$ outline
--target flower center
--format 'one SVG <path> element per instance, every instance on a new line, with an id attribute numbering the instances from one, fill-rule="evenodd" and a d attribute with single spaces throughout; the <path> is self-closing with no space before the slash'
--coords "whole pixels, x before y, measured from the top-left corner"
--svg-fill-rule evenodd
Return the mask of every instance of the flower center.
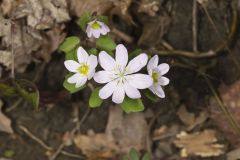
<path id="1" fill-rule="evenodd" d="M 153 72 L 152 75 L 153 82 L 156 83 L 158 82 L 158 73 L 157 72 Z"/>
<path id="2" fill-rule="evenodd" d="M 90 26 L 94 29 L 100 29 L 101 27 L 101 25 L 96 22 L 95 22 Z"/>
<path id="3" fill-rule="evenodd" d="M 82 65 L 78 68 L 79 73 L 85 76 L 87 76 L 88 73 L 90 68 L 89 67 L 88 65 L 84 64 Z"/>

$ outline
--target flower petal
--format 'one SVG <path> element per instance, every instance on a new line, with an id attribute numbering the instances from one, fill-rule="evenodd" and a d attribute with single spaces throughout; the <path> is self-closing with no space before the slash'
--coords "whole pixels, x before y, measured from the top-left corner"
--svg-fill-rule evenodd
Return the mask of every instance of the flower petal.
<path id="1" fill-rule="evenodd" d="M 109 71 L 114 69 L 114 68 L 116 65 L 116 63 L 114 59 L 108 54 L 104 51 L 101 51 L 99 54 L 99 62 L 102 68 Z"/>
<path id="2" fill-rule="evenodd" d="M 117 85 L 113 93 L 112 100 L 113 102 L 118 104 L 122 103 L 125 97 L 125 95 L 124 86 L 122 85 Z"/>
<path id="3" fill-rule="evenodd" d="M 95 68 L 91 68 L 87 76 L 88 80 L 90 80 L 95 74 Z"/>
<path id="4" fill-rule="evenodd" d="M 87 34 L 87 35 L 90 39 L 92 36 L 92 30 L 90 25 L 88 25 L 86 30 Z"/>
<path id="5" fill-rule="evenodd" d="M 92 29 L 92 33 L 95 38 L 99 38 L 100 36 L 100 29 Z"/>
<path id="6" fill-rule="evenodd" d="M 129 98 L 136 99 L 141 97 L 141 95 L 138 89 L 137 89 L 126 83 L 124 86 L 124 91 L 125 89 L 126 94 Z"/>
<path id="7" fill-rule="evenodd" d="M 106 99 L 112 95 L 116 86 L 116 82 L 112 81 L 108 83 L 104 86 L 104 87 L 100 89 L 99 94 L 100 98 L 102 99 Z"/>
<path id="8" fill-rule="evenodd" d="M 162 75 L 166 74 L 169 70 L 170 68 L 168 64 L 167 63 L 163 63 L 159 65 L 158 68 L 161 74 Z"/>
<path id="9" fill-rule="evenodd" d="M 148 72 L 151 76 L 152 73 L 152 70 L 158 67 L 158 63 L 159 59 L 157 55 L 153 56 L 149 61 L 147 67 Z"/>
<path id="10" fill-rule="evenodd" d="M 139 55 L 138 56 L 131 60 L 127 66 L 127 70 L 128 74 L 134 73 L 137 72 L 143 68 L 147 63 L 148 58 L 147 54 L 143 53 Z"/>
<path id="11" fill-rule="evenodd" d="M 77 56 L 79 63 L 86 63 L 88 59 L 89 56 L 87 52 L 81 47 L 79 47 L 77 51 Z"/>
<path id="12" fill-rule="evenodd" d="M 88 58 L 87 63 L 90 67 L 91 68 L 93 69 L 96 68 L 97 64 L 98 64 L 97 59 L 98 58 L 94 55 L 90 55 Z"/>
<path id="13" fill-rule="evenodd" d="M 64 64 L 67 69 L 71 72 L 77 72 L 77 70 L 80 66 L 80 64 L 75 61 L 71 60 L 66 60 L 68 61 L 64 61 Z"/>
<path id="14" fill-rule="evenodd" d="M 156 95 L 161 98 L 165 98 L 165 94 L 161 86 L 159 85 L 155 86 L 157 85 L 154 85 L 149 88 L 155 95 Z"/>
<path id="15" fill-rule="evenodd" d="M 94 80 L 98 83 L 106 83 L 112 81 L 114 78 L 112 73 L 108 71 L 100 71 L 96 72 L 94 76 Z"/>
<path id="16" fill-rule="evenodd" d="M 67 79 L 67 82 L 72 84 L 77 82 L 78 80 L 79 82 L 79 78 L 80 80 L 82 76 L 78 73 L 77 73 L 73 75 Z"/>
<path id="17" fill-rule="evenodd" d="M 128 61 L 128 54 L 127 50 L 124 45 L 120 44 L 118 46 L 117 44 L 116 51 L 116 63 L 125 67 Z"/>
<path id="18" fill-rule="evenodd" d="M 152 80 L 151 76 L 143 74 L 134 74 L 126 76 L 125 76 L 130 85 L 135 88 L 140 89 L 144 89 L 149 87 L 153 84 L 153 80 Z"/>
<path id="19" fill-rule="evenodd" d="M 169 79 L 163 76 L 161 76 L 158 80 L 158 84 L 162 86 L 168 85 L 170 81 Z"/>
<path id="20" fill-rule="evenodd" d="M 87 79 L 87 77 L 85 77 L 81 76 L 79 80 L 77 82 L 75 86 L 77 88 L 81 87 L 82 86 L 86 83 Z"/>

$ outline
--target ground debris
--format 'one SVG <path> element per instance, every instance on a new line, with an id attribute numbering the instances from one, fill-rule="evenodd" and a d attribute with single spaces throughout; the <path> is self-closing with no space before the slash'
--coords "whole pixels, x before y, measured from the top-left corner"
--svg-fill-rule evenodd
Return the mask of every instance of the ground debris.
<path id="1" fill-rule="evenodd" d="M 216 137 L 216 132 L 217 131 L 208 129 L 201 132 L 197 132 L 190 134 L 189 134 L 183 131 L 175 137 L 177 138 L 174 143 L 177 147 L 181 148 L 181 156 L 183 157 L 194 156 L 209 157 L 218 156 L 224 153 L 224 146 L 223 144 L 215 143 L 218 141 Z"/>
<path id="2" fill-rule="evenodd" d="M 14 133 L 12 128 L 11 125 L 11 120 L 6 116 L 2 113 L 2 106 L 3 104 L 1 100 L 0 101 L 0 132 L 4 132 L 12 134 Z"/>
<path id="3" fill-rule="evenodd" d="M 102 158 L 112 158 L 119 154 L 126 153 L 132 148 L 139 150 L 144 149 L 145 145 L 145 142 L 147 134 L 147 124 L 144 118 L 144 114 L 140 113 L 136 113 L 132 114 L 124 115 L 121 109 L 117 106 L 115 107 L 110 107 L 110 111 L 109 115 L 108 122 L 105 133 L 100 133 L 96 134 L 92 131 L 89 131 L 88 135 L 84 135 L 80 134 L 74 140 L 77 147 L 81 149 L 83 153 L 87 155 L 87 157 L 93 157 L 95 154 Z"/>
<path id="4" fill-rule="evenodd" d="M 187 130 L 189 131 L 193 129 L 198 125 L 203 123 L 207 120 L 208 116 L 206 112 L 204 112 L 204 111 L 199 114 L 199 116 L 195 116 L 194 113 L 192 113 L 188 111 L 187 112 L 186 105 L 185 107 L 184 105 L 180 107 L 177 113 L 177 114 L 182 122 L 187 126 Z"/>

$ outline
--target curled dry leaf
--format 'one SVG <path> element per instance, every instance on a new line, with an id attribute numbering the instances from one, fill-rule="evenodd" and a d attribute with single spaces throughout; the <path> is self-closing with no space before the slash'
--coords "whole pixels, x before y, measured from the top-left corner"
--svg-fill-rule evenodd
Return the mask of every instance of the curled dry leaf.
<path id="1" fill-rule="evenodd" d="M 11 125 L 11 120 L 2 113 L 2 106 L 3 104 L 1 100 L 0 101 L 0 131 L 3 132 L 9 133 L 12 134 L 14 133 L 12 128 Z"/>
<path id="2" fill-rule="evenodd" d="M 147 124 L 142 113 L 137 113 L 125 115 L 124 116 L 122 110 L 118 107 L 110 107 L 110 111 L 109 115 L 108 122 L 105 133 L 101 133 L 97 134 L 93 133 L 88 133 L 88 135 L 78 135 L 74 140 L 77 147 L 81 149 L 83 153 L 87 155 L 87 157 L 94 157 L 94 155 L 98 155 L 98 157 L 110 158 L 114 158 L 118 154 L 126 153 L 132 148 L 139 150 L 144 149 L 145 145 L 145 142 L 147 134 Z"/>
<path id="3" fill-rule="evenodd" d="M 207 120 L 208 116 L 206 112 L 202 112 L 198 115 L 200 116 L 195 116 L 194 113 L 191 113 L 187 111 L 186 106 L 182 105 L 179 109 L 177 113 L 178 116 L 183 123 L 187 126 L 187 130 L 189 131 L 193 129 L 198 125 L 201 124 Z"/>
<path id="4" fill-rule="evenodd" d="M 181 156 L 183 157 L 194 156 L 209 157 L 218 156 L 224 153 L 224 146 L 223 144 L 219 144 L 217 143 L 216 132 L 213 130 L 205 130 L 201 132 L 196 132 L 191 134 L 185 133 L 187 132 L 182 132 L 176 136 L 177 138 L 174 142 L 177 147 L 181 148 Z"/>

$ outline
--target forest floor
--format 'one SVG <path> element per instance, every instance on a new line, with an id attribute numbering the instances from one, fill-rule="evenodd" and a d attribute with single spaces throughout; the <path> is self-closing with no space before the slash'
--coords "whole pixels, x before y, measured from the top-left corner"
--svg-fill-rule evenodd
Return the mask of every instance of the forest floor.
<path id="1" fill-rule="evenodd" d="M 7 82 L 11 73 L 11 66 L 9 54 L 12 45 L 15 52 L 15 78 L 34 81 L 40 93 L 40 102 L 38 111 L 20 97 L 7 97 L 0 95 L 0 160 L 73 160 L 78 159 L 101 160 L 117 160 L 134 148 L 142 154 L 149 152 L 154 160 L 240 160 L 240 128 L 237 124 L 240 124 L 240 45 L 238 27 L 238 1 L 228 0 L 211 1 L 207 0 L 144 0 L 140 1 L 134 0 L 102 0 L 91 0 L 87 1 L 67 0 L 46 1 L 46 5 L 37 10 L 33 0 L 27 5 L 25 0 L 14 1 L 0 0 L 0 63 L 2 67 L 0 79 Z M 67 71 L 64 66 L 64 54 L 56 50 L 66 36 L 76 35 L 83 39 L 87 37 L 79 28 L 76 22 L 84 11 L 95 11 L 99 14 L 104 14 L 110 18 L 111 36 L 116 42 L 126 44 L 130 51 L 140 47 L 149 55 L 160 54 L 160 61 L 170 64 L 170 72 L 166 75 L 170 80 L 170 84 L 164 88 L 166 98 L 152 102 L 144 96 L 145 112 L 125 114 L 119 106 L 109 101 L 104 102 L 100 108 L 89 109 L 88 103 L 90 88 L 71 95 L 62 85 Z M 52 4 L 58 9 L 59 16 L 45 17 L 40 21 L 37 16 L 37 12 L 49 11 L 50 15 L 58 12 L 45 6 Z M 13 21 L 16 28 L 16 33 L 11 39 L 8 31 Z M 28 7 L 32 5 L 35 10 L 33 17 Z M 16 18 L 10 20 L 11 15 Z M 22 40 L 26 44 L 24 48 Z M 81 44 L 86 45 L 85 40 Z"/>

